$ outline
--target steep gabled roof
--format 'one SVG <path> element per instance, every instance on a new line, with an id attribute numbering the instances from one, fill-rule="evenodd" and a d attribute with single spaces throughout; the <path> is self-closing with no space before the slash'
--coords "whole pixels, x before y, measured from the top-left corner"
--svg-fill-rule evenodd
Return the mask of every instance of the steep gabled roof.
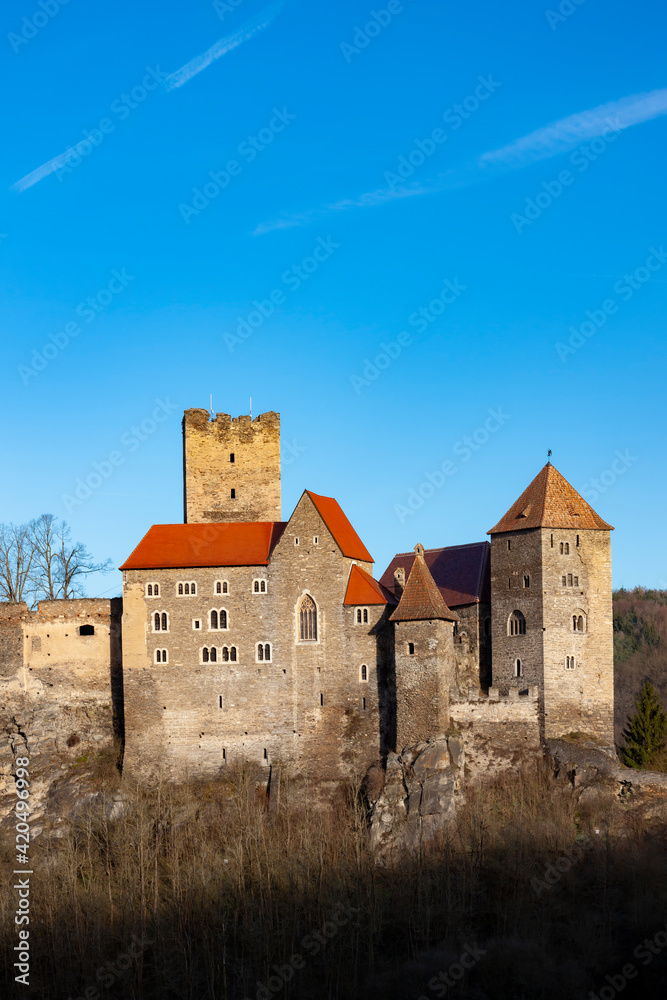
<path id="1" fill-rule="evenodd" d="M 613 530 L 612 526 L 602 519 L 555 468 L 551 463 L 547 463 L 500 521 L 487 534 L 541 527 L 553 528 Z"/>
<path id="2" fill-rule="evenodd" d="M 458 621 L 458 616 L 449 609 L 445 603 L 424 559 L 424 548 L 418 544 L 415 549 L 415 558 L 408 579 L 396 610 L 390 616 L 391 621 L 407 621 L 439 620 Z"/>
<path id="3" fill-rule="evenodd" d="M 345 557 L 373 563 L 373 559 L 335 499 L 318 495 L 309 491 L 305 491 L 314 504 Z"/>
<path id="4" fill-rule="evenodd" d="M 385 605 L 390 604 L 394 605 L 398 603 L 393 593 L 376 580 L 366 571 L 355 564 L 351 568 L 347 589 L 343 605 Z"/>
<path id="5" fill-rule="evenodd" d="M 445 603 L 450 609 L 479 602 L 490 603 L 490 542 L 484 541 L 478 543 L 425 550 L 424 555 L 426 564 L 436 584 Z M 415 552 L 397 554 L 380 578 L 380 583 L 389 589 L 394 587 L 394 573 L 397 567 L 403 567 L 407 578 L 414 562 Z"/>
<path id="6" fill-rule="evenodd" d="M 285 522 L 239 522 L 235 523 L 217 523 L 153 525 L 120 569 L 141 569 L 242 566 L 267 565 L 271 554 L 285 527 Z"/>

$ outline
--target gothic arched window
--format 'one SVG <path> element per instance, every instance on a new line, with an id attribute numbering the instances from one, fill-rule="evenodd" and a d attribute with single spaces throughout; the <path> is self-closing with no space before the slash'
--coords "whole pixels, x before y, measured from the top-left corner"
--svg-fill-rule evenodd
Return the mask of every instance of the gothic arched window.
<path id="1" fill-rule="evenodd" d="M 520 611 L 515 610 L 508 619 L 508 624 L 507 629 L 508 635 L 522 635 L 526 634 L 526 623 L 524 615 Z"/>
<path id="2" fill-rule="evenodd" d="M 300 641 L 317 641 L 317 610 L 314 600 L 308 595 L 304 595 L 300 603 L 299 610 L 299 635 Z"/>

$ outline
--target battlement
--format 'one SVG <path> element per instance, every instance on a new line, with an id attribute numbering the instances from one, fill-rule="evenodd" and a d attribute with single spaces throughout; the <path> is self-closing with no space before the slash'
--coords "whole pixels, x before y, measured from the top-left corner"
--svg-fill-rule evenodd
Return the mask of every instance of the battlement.
<path id="1" fill-rule="evenodd" d="M 539 703 L 539 687 L 535 685 L 525 689 L 511 687 L 507 694 L 501 694 L 497 687 L 489 687 L 488 695 L 481 691 L 473 691 L 463 694 L 456 688 L 450 688 L 450 703 L 462 705 L 467 704 L 482 705 L 486 704 L 493 705 L 503 704 L 514 705 L 518 703 Z"/>
<path id="2" fill-rule="evenodd" d="M 183 421 L 184 475 L 184 519 L 186 523 L 257 521 L 279 521 L 281 517 L 280 448 L 280 415 L 272 410 L 252 419 L 250 415 L 232 416 L 226 413 L 217 413 L 213 419 L 205 409 L 190 409 L 185 411 Z"/>

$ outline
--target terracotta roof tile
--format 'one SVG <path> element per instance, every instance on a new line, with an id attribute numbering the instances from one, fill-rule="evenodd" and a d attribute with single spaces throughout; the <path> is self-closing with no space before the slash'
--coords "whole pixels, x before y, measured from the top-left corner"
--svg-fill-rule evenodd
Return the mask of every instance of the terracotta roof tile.
<path id="1" fill-rule="evenodd" d="M 396 605 L 397 601 L 392 591 L 385 587 L 362 568 L 355 564 L 351 568 L 347 589 L 343 605 L 384 605 L 389 604 Z"/>
<path id="2" fill-rule="evenodd" d="M 426 564 L 436 584 L 445 603 L 450 609 L 479 602 L 490 603 L 490 542 L 485 541 L 477 543 L 425 550 L 424 555 Z M 415 552 L 396 554 L 380 579 L 380 583 L 391 590 L 394 586 L 394 573 L 397 567 L 404 568 L 407 579 L 415 558 Z"/>
<path id="3" fill-rule="evenodd" d="M 341 550 L 342 554 L 347 557 L 373 563 L 373 559 L 354 529 L 340 506 L 334 498 L 320 496 L 309 491 L 305 491 L 314 504 Z"/>
<path id="4" fill-rule="evenodd" d="M 415 558 L 397 608 L 389 618 L 393 621 L 403 621 L 438 620 L 457 621 L 459 617 L 447 607 L 437 586 L 424 560 L 424 548 L 418 544 L 415 549 Z"/>
<path id="5" fill-rule="evenodd" d="M 554 467 L 551 463 L 547 463 L 504 516 L 488 533 L 489 534 L 540 527 L 613 530 L 612 526 L 605 522 Z"/>
<path id="6" fill-rule="evenodd" d="M 239 522 L 235 523 L 218 523 L 153 525 L 120 569 L 140 569 L 267 565 L 272 551 L 285 528 L 285 522 Z"/>

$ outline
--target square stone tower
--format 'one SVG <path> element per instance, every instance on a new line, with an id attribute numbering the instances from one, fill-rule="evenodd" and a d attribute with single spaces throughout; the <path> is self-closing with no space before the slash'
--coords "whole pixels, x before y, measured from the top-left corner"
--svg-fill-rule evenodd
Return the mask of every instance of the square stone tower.
<path id="1" fill-rule="evenodd" d="M 492 670 L 494 686 L 504 690 L 538 685 L 540 691 L 543 738 L 558 737 L 574 731 L 588 732 L 613 745 L 613 631 L 610 533 L 611 529 L 549 462 L 491 532 Z"/>
<path id="2" fill-rule="evenodd" d="M 183 417 L 184 523 L 268 521 L 281 521 L 280 415 L 274 412 L 263 413 L 254 419 L 246 415 L 233 418 L 227 413 L 218 413 L 213 420 L 205 409 L 188 409 Z"/>

